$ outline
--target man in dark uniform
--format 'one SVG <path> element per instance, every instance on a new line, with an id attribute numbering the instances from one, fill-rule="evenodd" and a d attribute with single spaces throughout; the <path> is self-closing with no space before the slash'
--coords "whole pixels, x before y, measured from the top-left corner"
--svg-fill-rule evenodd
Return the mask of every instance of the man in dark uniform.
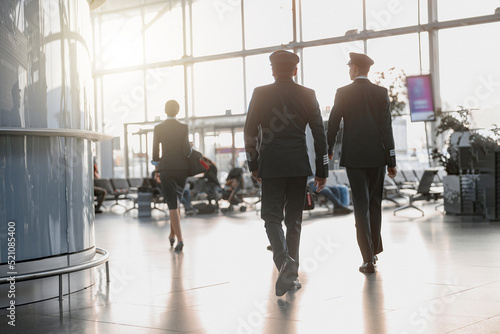
<path id="1" fill-rule="evenodd" d="M 363 259 L 363 265 L 358 269 L 364 273 L 371 273 L 375 272 L 376 255 L 383 250 L 381 235 L 381 205 L 386 164 L 388 168 L 388 175 L 392 178 L 396 176 L 396 160 L 389 105 L 389 99 L 387 89 L 373 84 L 368 80 L 367 75 L 373 60 L 364 54 L 350 53 L 349 70 L 350 77 L 353 83 L 337 90 L 333 107 L 329 118 L 327 139 L 329 147 L 330 160 L 333 155 L 333 148 L 339 128 L 341 119 L 343 119 L 343 133 L 340 166 L 346 167 L 352 194 L 357 235 L 357 240 Z"/>
<path id="2" fill-rule="evenodd" d="M 250 104 L 244 130 L 245 146 L 249 168 L 254 178 L 262 183 L 262 205 L 261 216 L 265 223 L 266 232 L 272 247 L 274 262 L 280 273 L 276 283 L 276 293 L 279 297 L 292 289 L 297 289 L 301 287 L 298 280 L 299 248 L 303 208 L 305 200 L 307 178 L 312 172 L 307 152 L 306 137 L 306 125 L 309 124 L 314 138 L 316 174 L 315 183 L 319 191 L 325 186 L 328 172 L 328 162 L 326 136 L 318 103 L 314 91 L 294 83 L 293 78 L 297 72 L 298 56 L 293 53 L 281 50 L 271 54 L 270 59 L 275 83 L 255 88 Z M 282 228 L 283 219 L 287 228 L 286 237 Z"/>

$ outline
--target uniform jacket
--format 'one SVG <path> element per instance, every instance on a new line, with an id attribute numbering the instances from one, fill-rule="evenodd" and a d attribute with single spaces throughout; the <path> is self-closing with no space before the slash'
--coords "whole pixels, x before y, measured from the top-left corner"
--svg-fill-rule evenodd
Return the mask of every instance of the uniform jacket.
<path id="1" fill-rule="evenodd" d="M 254 91 L 249 107 L 244 130 L 245 148 L 250 171 L 259 170 L 259 177 L 266 178 L 306 176 L 312 175 L 312 172 L 307 152 L 306 137 L 306 127 L 308 123 L 313 133 L 316 159 L 316 177 L 327 177 L 328 171 L 328 165 L 326 136 L 318 103 L 314 91 L 299 85 L 290 79 L 277 79 L 273 84 L 257 87 Z"/>
<path id="2" fill-rule="evenodd" d="M 343 132 L 340 165 L 345 167 L 356 168 L 364 168 L 388 166 L 395 167 L 396 163 L 395 150 L 389 106 L 389 99 L 387 89 L 373 84 L 367 79 L 357 78 L 351 84 L 338 89 L 328 123 L 328 132 L 327 137 L 329 148 L 329 154 L 332 153 L 341 120 L 343 118 Z"/>
<path id="3" fill-rule="evenodd" d="M 188 126 L 179 122 L 175 119 L 168 119 L 154 127 L 153 146 L 153 156 L 152 160 L 160 162 L 159 170 L 185 170 L 189 168 L 188 158 L 187 157 L 191 151 L 188 134 Z M 160 159 L 159 153 L 160 143 L 162 148 L 162 154 Z"/>

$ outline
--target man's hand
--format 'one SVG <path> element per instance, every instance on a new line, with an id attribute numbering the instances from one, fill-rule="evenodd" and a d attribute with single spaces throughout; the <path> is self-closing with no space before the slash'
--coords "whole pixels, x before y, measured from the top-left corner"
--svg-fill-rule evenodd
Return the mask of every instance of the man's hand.
<path id="1" fill-rule="evenodd" d="M 333 160 L 333 152 L 328 156 L 330 160 Z"/>
<path id="2" fill-rule="evenodd" d="M 388 175 L 390 178 L 394 178 L 397 174 L 397 168 L 395 167 L 388 167 Z"/>
<path id="3" fill-rule="evenodd" d="M 327 178 L 315 177 L 314 186 L 317 188 L 316 191 L 317 192 L 319 193 L 325 187 Z"/>
<path id="4" fill-rule="evenodd" d="M 260 183 L 262 183 L 261 177 L 260 179 L 258 176 L 258 170 L 253 171 L 250 173 L 252 173 L 252 177 L 257 181 Z"/>

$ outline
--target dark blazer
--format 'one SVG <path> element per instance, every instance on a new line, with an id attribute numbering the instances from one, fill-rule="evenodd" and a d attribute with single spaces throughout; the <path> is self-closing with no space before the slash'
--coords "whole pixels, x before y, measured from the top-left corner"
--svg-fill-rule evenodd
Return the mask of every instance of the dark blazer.
<path id="1" fill-rule="evenodd" d="M 259 177 L 265 178 L 307 176 L 312 175 L 312 172 L 307 152 L 305 125 L 309 124 L 313 134 L 316 157 L 316 177 L 328 177 L 328 166 L 326 136 L 318 103 L 314 91 L 297 84 L 291 79 L 279 79 L 273 84 L 257 87 L 254 91 L 249 107 L 244 130 L 245 148 L 250 171 L 259 170 Z"/>
<path id="2" fill-rule="evenodd" d="M 343 118 L 343 132 L 340 165 L 345 167 L 356 168 L 364 168 L 388 166 L 395 167 L 396 163 L 395 150 L 389 106 L 389 99 L 387 89 L 373 84 L 367 79 L 354 79 L 351 84 L 338 89 L 335 97 L 335 101 L 329 118 L 327 139 L 329 147 L 329 154 L 332 153 L 341 120 Z"/>
<path id="3" fill-rule="evenodd" d="M 191 151 L 188 134 L 188 126 L 179 122 L 175 119 L 168 119 L 154 127 L 153 146 L 153 155 L 152 160 L 160 162 L 159 170 L 185 170 L 189 168 L 188 158 L 187 157 Z M 162 154 L 160 159 L 159 152 L 160 142 L 162 149 Z"/>

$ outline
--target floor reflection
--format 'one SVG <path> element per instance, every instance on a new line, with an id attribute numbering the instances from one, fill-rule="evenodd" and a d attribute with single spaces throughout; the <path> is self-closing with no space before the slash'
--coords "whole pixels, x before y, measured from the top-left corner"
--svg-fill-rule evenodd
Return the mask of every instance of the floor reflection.
<path id="1" fill-rule="evenodd" d="M 303 288 L 276 298 L 275 284 L 278 274 L 270 252 L 266 250 L 268 242 L 260 217 L 253 212 L 237 213 L 231 216 L 215 215 L 201 215 L 183 218 L 183 233 L 187 243 L 182 254 L 174 253 L 168 244 L 169 225 L 157 222 L 154 217 L 149 222 L 109 211 L 99 215 L 95 225 L 96 244 L 110 252 L 110 284 L 106 284 L 103 266 L 96 269 L 99 275 L 95 286 L 63 298 L 62 309 L 57 299 L 17 307 L 16 329 L 20 333 L 65 333 L 148 334 L 152 333 L 227 334 L 309 334 L 313 333 L 382 334 L 418 332 L 423 327 L 412 324 L 412 320 L 422 320 L 419 308 L 432 309 L 445 294 L 448 302 L 425 325 L 425 333 L 447 334 L 492 333 L 498 332 L 500 315 L 500 223 L 479 222 L 468 217 L 451 217 L 435 212 L 433 202 L 425 210 L 424 218 L 412 220 L 393 216 L 390 207 L 384 213 L 383 234 L 385 251 L 379 256 L 376 275 L 365 275 L 358 272 L 361 259 L 356 242 L 353 215 L 333 216 L 320 208 L 304 216 L 305 226 L 301 240 L 301 266 L 299 273 Z M 0 333 L 9 332 L 5 322 L 0 322 Z M 0 317 L 5 317 L 5 310 L 0 310 Z"/>
<path id="2" fill-rule="evenodd" d="M 262 333 L 279 333 L 296 334 L 296 323 L 295 319 L 297 311 L 297 308 L 295 304 L 295 294 L 301 290 L 288 292 L 281 297 L 276 297 L 275 290 L 275 284 L 278 276 L 277 271 L 271 276 L 268 310 L 269 317 L 266 318 L 264 327 Z"/>
<path id="3" fill-rule="evenodd" d="M 386 324 L 386 318 L 384 312 L 381 313 L 377 311 L 384 310 L 384 289 L 382 281 L 376 280 L 378 273 L 373 274 L 367 274 L 365 279 L 362 296 L 362 304 L 364 316 L 364 325 L 365 333 L 372 333 L 383 334 L 387 333 Z"/>

